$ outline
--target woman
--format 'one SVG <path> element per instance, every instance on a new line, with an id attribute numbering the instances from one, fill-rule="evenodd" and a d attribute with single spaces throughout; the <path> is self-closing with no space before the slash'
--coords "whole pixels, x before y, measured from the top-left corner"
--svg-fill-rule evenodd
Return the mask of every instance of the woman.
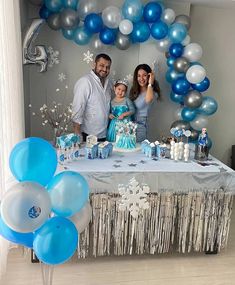
<path id="1" fill-rule="evenodd" d="M 130 98 L 134 103 L 136 109 L 135 116 L 135 121 L 137 124 L 137 136 L 136 138 L 137 142 L 141 142 L 147 138 L 147 129 L 148 117 L 150 106 L 154 99 L 155 98 L 160 99 L 161 94 L 160 93 L 160 89 L 159 85 L 154 76 L 154 74 L 149 65 L 145 64 L 141 64 L 136 67 L 134 72 L 133 85 L 130 91 Z"/>

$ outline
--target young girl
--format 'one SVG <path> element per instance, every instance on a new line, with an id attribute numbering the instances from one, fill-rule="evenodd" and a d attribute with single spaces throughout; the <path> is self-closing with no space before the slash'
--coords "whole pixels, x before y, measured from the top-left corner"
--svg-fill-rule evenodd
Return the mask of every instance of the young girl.
<path id="1" fill-rule="evenodd" d="M 126 121 L 130 121 L 130 116 L 134 114 L 135 110 L 134 106 L 130 99 L 129 99 L 125 97 L 127 90 L 128 87 L 126 82 L 124 81 L 119 80 L 115 83 L 114 88 L 115 96 L 113 100 L 111 102 L 111 112 L 109 116 L 111 120 L 109 126 L 107 134 L 107 140 L 111 142 L 115 142 L 116 140 L 116 125 L 119 120 L 121 120 L 125 119 Z"/>

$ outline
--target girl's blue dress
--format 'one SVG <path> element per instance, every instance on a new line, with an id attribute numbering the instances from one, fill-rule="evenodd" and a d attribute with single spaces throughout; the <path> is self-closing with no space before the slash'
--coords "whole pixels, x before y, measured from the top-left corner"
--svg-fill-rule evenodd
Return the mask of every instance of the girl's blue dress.
<path id="1" fill-rule="evenodd" d="M 129 107 L 126 105 L 115 105 L 111 107 L 111 112 L 115 117 L 116 118 L 112 119 L 109 125 L 108 131 L 107 134 L 107 140 L 110 142 L 115 142 L 116 140 L 116 125 L 118 121 L 123 121 L 118 119 L 118 117 L 122 114 L 129 111 Z M 126 117 L 123 119 L 127 122 L 130 121 L 130 117 Z"/>

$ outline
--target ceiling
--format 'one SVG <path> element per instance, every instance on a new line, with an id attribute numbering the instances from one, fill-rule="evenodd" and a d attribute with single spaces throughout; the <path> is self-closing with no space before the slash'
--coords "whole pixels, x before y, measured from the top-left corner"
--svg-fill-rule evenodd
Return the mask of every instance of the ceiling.
<path id="1" fill-rule="evenodd" d="M 212 7 L 225 8 L 235 8 L 235 0 L 168 0 L 168 2 L 177 3 L 175 2 L 184 3 L 188 3 L 200 5 L 204 5 Z"/>

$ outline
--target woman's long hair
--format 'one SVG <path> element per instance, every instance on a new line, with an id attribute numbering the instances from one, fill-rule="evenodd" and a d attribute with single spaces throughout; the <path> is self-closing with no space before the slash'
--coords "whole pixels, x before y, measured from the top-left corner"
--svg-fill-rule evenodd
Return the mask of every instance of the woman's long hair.
<path id="1" fill-rule="evenodd" d="M 129 98 L 133 101 L 137 99 L 140 93 L 140 86 L 137 79 L 138 75 L 138 71 L 142 69 L 143 70 L 147 72 L 147 73 L 151 73 L 152 70 L 151 69 L 149 65 L 145 64 L 139 64 L 135 69 L 133 79 L 133 84 L 130 90 Z M 158 95 L 158 101 L 161 97 L 161 92 L 158 81 L 155 79 L 154 78 L 153 87 L 153 91 L 157 93 Z"/>

